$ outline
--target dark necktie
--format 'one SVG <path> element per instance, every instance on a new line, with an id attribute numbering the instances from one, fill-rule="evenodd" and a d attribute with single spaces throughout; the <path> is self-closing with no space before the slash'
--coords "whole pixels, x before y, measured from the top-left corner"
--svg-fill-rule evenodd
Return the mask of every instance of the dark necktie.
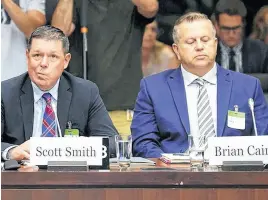
<path id="1" fill-rule="evenodd" d="M 229 55 L 229 69 L 233 71 L 236 71 L 236 66 L 234 58 L 235 54 L 236 53 L 232 50 L 234 49 L 231 49 Z"/>

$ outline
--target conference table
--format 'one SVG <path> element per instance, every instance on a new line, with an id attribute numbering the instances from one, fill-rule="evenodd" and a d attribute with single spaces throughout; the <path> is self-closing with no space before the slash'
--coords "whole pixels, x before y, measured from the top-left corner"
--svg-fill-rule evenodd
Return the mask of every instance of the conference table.
<path id="1" fill-rule="evenodd" d="M 52 172 L 45 170 L 33 170 L 30 168 L 21 168 L 20 171 L 2 171 L 1 183 L 2 199 L 37 200 L 69 200 L 73 199 L 94 200 L 188 200 L 268 200 L 268 171 L 223 171 L 221 168 L 208 166 L 201 170 L 193 170 L 187 165 L 171 165 L 166 164 L 155 158 L 156 166 L 140 166 L 138 165 L 132 166 L 127 170 L 121 170 L 115 165 L 111 165 L 110 170 L 94 170 L 86 172 Z"/>

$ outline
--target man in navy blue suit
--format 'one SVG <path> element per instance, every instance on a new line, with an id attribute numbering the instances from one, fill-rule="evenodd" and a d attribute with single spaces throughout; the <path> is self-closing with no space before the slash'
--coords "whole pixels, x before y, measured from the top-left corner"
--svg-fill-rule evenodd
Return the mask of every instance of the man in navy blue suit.
<path id="1" fill-rule="evenodd" d="M 219 136 L 246 136 L 254 134 L 252 115 L 247 101 L 252 97 L 254 104 L 254 111 L 257 125 L 258 135 L 263 135 L 268 134 L 268 107 L 258 79 L 250 76 L 224 69 L 215 62 L 217 47 L 218 43 L 215 29 L 211 22 L 206 15 L 199 13 L 188 13 L 177 20 L 174 27 L 173 34 L 174 41 L 173 48 L 181 62 L 181 66 L 177 69 L 173 70 L 168 70 L 158 74 L 147 77 L 142 80 L 134 111 L 134 116 L 131 128 L 133 139 L 133 152 L 134 156 L 150 157 L 160 157 L 162 153 L 182 153 L 188 150 L 188 135 L 206 137 L 204 138 Z M 239 112 L 239 118 L 233 118 L 235 111 Z"/>

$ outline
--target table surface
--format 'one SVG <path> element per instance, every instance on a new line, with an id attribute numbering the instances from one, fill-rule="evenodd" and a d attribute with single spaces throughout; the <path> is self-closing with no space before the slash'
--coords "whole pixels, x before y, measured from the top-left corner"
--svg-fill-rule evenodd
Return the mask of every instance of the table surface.
<path id="1" fill-rule="evenodd" d="M 216 167 L 207 167 L 199 171 L 190 169 L 189 165 L 171 164 L 166 164 L 155 158 L 156 166 L 144 166 L 132 165 L 127 171 L 122 171 L 115 165 L 111 165 L 110 170 L 91 170 L 87 172 L 51 172 L 44 170 L 40 170 L 31 173 L 15 171 L 2 171 L 2 188 L 48 188 L 56 185 L 62 188 L 71 187 L 97 187 L 130 188 L 136 187 L 143 188 L 153 188 L 157 187 L 165 188 L 200 187 L 213 188 L 217 187 L 224 188 L 232 187 L 253 188 L 268 188 L 268 171 L 221 171 L 221 169 Z M 143 168 L 151 168 L 154 170 L 143 170 Z M 163 167 L 168 169 L 156 170 Z"/>

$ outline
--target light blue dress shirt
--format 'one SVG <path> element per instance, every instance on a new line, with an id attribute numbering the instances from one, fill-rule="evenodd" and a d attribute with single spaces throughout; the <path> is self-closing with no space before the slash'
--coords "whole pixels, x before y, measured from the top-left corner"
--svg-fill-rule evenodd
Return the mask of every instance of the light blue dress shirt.
<path id="1" fill-rule="evenodd" d="M 31 82 L 33 88 L 34 102 L 34 111 L 33 128 L 32 137 L 40 137 L 42 133 L 42 124 L 44 112 L 45 112 L 46 102 L 42 96 L 45 93 L 50 93 L 52 96 L 51 101 L 52 107 L 55 113 L 56 116 L 57 114 L 57 104 L 58 94 L 59 80 L 58 80 L 53 88 L 48 91 L 43 91 L 39 89 L 35 83 Z"/>

